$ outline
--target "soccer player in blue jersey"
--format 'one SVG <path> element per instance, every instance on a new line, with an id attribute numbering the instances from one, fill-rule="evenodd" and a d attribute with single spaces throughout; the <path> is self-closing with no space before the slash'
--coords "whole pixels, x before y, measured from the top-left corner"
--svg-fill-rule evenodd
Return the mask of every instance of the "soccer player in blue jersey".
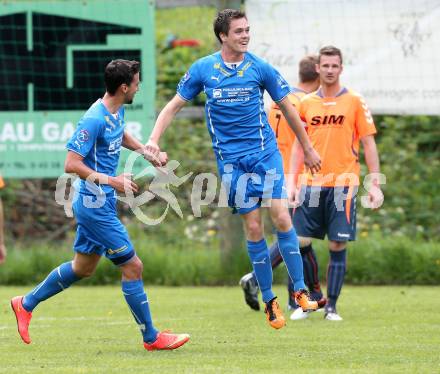
<path id="1" fill-rule="evenodd" d="M 243 217 L 247 240 L 248 253 L 261 290 L 268 322 L 274 328 L 279 329 L 286 323 L 272 290 L 272 272 L 268 249 L 263 233 L 263 226 L 260 208 L 263 202 L 269 209 L 271 217 L 278 231 L 280 249 L 296 291 L 296 301 L 305 310 L 315 310 L 318 304 L 311 300 L 303 281 L 303 266 L 296 236 L 287 207 L 285 196 L 282 161 L 273 132 L 270 127 L 263 106 L 263 94 L 266 89 L 273 100 L 277 102 L 304 149 L 305 163 L 313 172 L 320 170 L 320 158 L 310 144 L 297 112 L 287 97 L 290 92 L 289 85 L 271 65 L 247 51 L 249 40 L 249 26 L 245 13 L 238 10 L 227 9 L 220 12 L 214 21 L 214 32 L 221 44 L 221 51 L 197 60 L 191 67 L 178 84 L 177 94 L 164 108 L 159 115 L 146 148 L 148 157 L 160 155 L 159 140 L 179 110 L 202 91 L 206 94 L 206 120 L 223 185 L 228 195 L 228 204 Z M 152 160 L 153 164 L 160 165 L 158 161 Z"/>
<path id="2" fill-rule="evenodd" d="M 122 276 L 122 291 L 129 308 L 141 330 L 144 346 L 148 350 L 168 350 L 177 348 L 189 341 L 189 335 L 159 332 L 153 324 L 148 301 L 143 285 L 142 276 L 143 264 L 136 254 L 125 228 L 117 217 L 116 204 L 116 192 L 137 191 L 138 187 L 126 173 L 116 176 L 121 146 L 143 154 L 145 147 L 126 131 L 124 119 L 124 104 L 131 104 L 139 85 L 139 61 L 115 60 L 106 65 L 105 74 L 106 94 L 91 106 L 78 123 L 77 129 L 67 144 L 67 155 L 65 163 L 65 171 L 79 176 L 73 207 L 78 226 L 73 248 L 75 252 L 73 260 L 60 265 L 51 272 L 44 281 L 24 296 L 14 297 L 10 302 L 16 317 L 19 334 L 25 343 L 31 343 L 28 329 L 34 308 L 41 302 L 64 290 L 74 283 L 93 274 L 103 254 L 121 269 Z M 158 154 L 161 163 L 166 163 L 166 153 Z"/>
<path id="3" fill-rule="evenodd" d="M 292 167 L 290 166 L 292 157 L 297 146 L 295 135 L 290 128 L 277 104 L 273 103 L 268 114 L 268 120 L 275 134 L 279 149 L 283 158 L 284 170 L 286 179 L 290 177 L 292 186 L 296 183 L 297 175 L 291 174 Z M 308 94 L 315 91 L 319 88 L 320 82 L 319 74 L 316 70 L 316 65 L 318 62 L 318 56 L 308 55 L 300 60 L 298 68 L 298 73 L 299 81 L 296 87 L 293 86 L 289 99 L 299 112 L 301 99 Z M 318 267 L 316 257 L 314 251 L 309 251 L 307 246 L 304 246 L 299 236 L 300 244 L 300 248 L 303 264 L 304 281 L 310 292 L 313 299 L 317 301 L 319 309 L 325 306 L 326 300 L 322 294 L 318 274 Z M 243 289 L 246 303 L 254 310 L 260 310 L 260 304 L 258 298 L 259 289 L 255 277 L 255 273 L 248 273 L 241 278 L 239 283 Z M 283 262 L 280 252 L 278 242 L 274 242 L 269 250 L 272 267 L 275 268 Z M 302 308 L 298 308 L 296 304 L 294 294 L 294 286 L 289 278 L 288 287 L 289 309 L 298 309 L 297 316 L 301 310 L 302 315 L 307 315 L 307 313 L 302 312 Z"/>

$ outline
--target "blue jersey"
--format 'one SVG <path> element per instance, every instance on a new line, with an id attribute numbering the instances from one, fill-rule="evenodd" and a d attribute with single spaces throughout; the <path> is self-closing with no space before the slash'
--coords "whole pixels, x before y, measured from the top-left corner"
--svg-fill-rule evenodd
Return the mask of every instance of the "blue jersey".
<path id="1" fill-rule="evenodd" d="M 80 120 L 75 132 L 67 144 L 66 148 L 84 157 L 83 164 L 96 171 L 111 176 L 115 176 L 118 165 L 124 130 L 125 126 L 124 117 L 124 109 L 123 105 L 119 110 L 116 118 L 108 111 L 100 98 L 92 105 Z M 80 193 L 97 195 L 106 194 L 115 194 L 114 189 L 108 184 L 98 186 L 98 185 L 81 180 L 79 190 Z M 74 186 L 78 189 L 78 185 Z"/>
<path id="2" fill-rule="evenodd" d="M 178 84 L 177 93 L 183 100 L 190 101 L 203 90 L 207 97 L 205 109 L 207 125 L 212 141 L 213 148 L 217 157 L 221 159 L 228 159 L 235 158 L 276 147 L 276 141 L 272 130 L 268 123 L 267 117 L 264 109 L 263 94 L 266 89 L 274 101 L 279 102 L 290 93 L 289 85 L 281 75 L 270 64 L 250 53 L 245 53 L 244 60 L 235 70 L 226 66 L 219 51 L 196 61 Z"/>

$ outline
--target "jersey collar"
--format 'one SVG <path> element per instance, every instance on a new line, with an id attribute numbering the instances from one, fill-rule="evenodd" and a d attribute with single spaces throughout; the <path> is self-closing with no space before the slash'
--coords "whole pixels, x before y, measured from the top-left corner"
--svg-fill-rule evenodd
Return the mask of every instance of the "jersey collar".
<path id="1" fill-rule="evenodd" d="M 223 70 L 221 68 L 220 70 L 224 75 L 229 76 L 236 75 L 237 73 L 240 69 L 239 68 L 235 69 L 230 68 L 226 65 L 221 56 L 221 52 L 219 51 L 215 54 L 217 54 L 217 59 L 220 63 Z M 239 67 L 241 67 L 245 66 L 248 59 L 248 54 L 249 53 L 245 52 L 243 61 L 241 63 Z"/>
<path id="2" fill-rule="evenodd" d="M 122 126 L 122 120 L 121 111 L 122 105 L 118 110 L 118 115 L 116 119 L 108 110 L 107 107 L 103 104 L 102 99 L 98 99 L 101 106 L 104 112 L 104 117 L 106 124 L 107 125 L 108 125 L 113 129 L 117 126 Z"/>
<path id="3" fill-rule="evenodd" d="M 293 86 L 291 88 L 291 93 L 295 94 L 296 93 L 303 93 L 307 94 L 308 93 L 303 90 L 297 87 Z"/>
<path id="4" fill-rule="evenodd" d="M 348 92 L 348 89 L 346 87 L 342 87 L 340 91 L 336 95 L 335 97 L 339 97 Z M 322 91 L 322 90 L 321 86 L 316 92 L 316 95 L 320 97 L 320 98 L 324 98 Z"/>

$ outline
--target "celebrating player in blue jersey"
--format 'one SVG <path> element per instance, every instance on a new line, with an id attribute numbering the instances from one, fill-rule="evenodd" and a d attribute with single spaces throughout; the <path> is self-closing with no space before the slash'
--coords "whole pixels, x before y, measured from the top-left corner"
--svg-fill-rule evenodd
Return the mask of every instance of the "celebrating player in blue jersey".
<path id="1" fill-rule="evenodd" d="M 136 254 L 125 228 L 117 217 L 116 204 L 116 192 L 137 191 L 138 187 L 130 178 L 129 174 L 116 175 L 121 146 L 143 154 L 145 147 L 125 130 L 124 113 L 124 104 L 131 104 L 139 85 L 139 61 L 115 60 L 108 64 L 105 70 L 105 78 L 106 92 L 103 98 L 96 101 L 79 121 L 77 128 L 67 145 L 68 152 L 65 163 L 65 171 L 79 176 L 80 180 L 73 206 L 74 213 L 78 224 L 76 237 L 73 248 L 75 252 L 73 261 L 62 264 L 51 272 L 43 282 L 25 296 L 14 297 L 10 303 L 16 316 L 19 334 L 25 343 L 31 343 L 28 330 L 34 308 L 41 302 L 62 291 L 81 279 L 92 275 L 102 255 L 110 259 L 122 271 L 122 291 L 130 309 L 142 332 L 144 347 L 148 350 L 168 350 L 178 348 L 189 340 L 188 334 L 172 334 L 168 332 L 158 332 L 152 322 L 147 296 L 143 287 L 142 274 L 143 264 Z M 166 163 L 166 153 L 158 154 L 161 163 Z"/>
<path id="2" fill-rule="evenodd" d="M 269 324 L 277 330 L 286 324 L 272 289 L 272 272 L 267 244 L 263 236 L 263 227 L 260 208 L 263 202 L 269 208 L 272 219 L 277 229 L 281 252 L 295 287 L 298 304 L 306 310 L 315 310 L 318 303 L 311 301 L 303 280 L 303 267 L 296 234 L 293 228 L 285 199 L 282 161 L 273 132 L 269 126 L 263 105 L 264 89 L 278 103 L 303 147 L 305 155 L 305 164 L 314 172 L 320 170 L 320 158 L 310 144 L 297 112 L 287 97 L 290 92 L 289 85 L 271 65 L 247 51 L 249 40 L 249 26 L 245 13 L 237 10 L 226 9 L 220 12 L 214 21 L 214 32 L 221 44 L 221 51 L 196 61 L 180 81 L 176 95 L 164 108 L 159 115 L 149 141 L 146 146 L 147 157 L 151 157 L 154 164 L 160 165 L 160 161 L 153 160 L 160 154 L 159 141 L 163 133 L 179 110 L 202 91 L 206 94 L 206 120 L 223 185 L 228 193 L 228 204 L 242 215 L 244 221 L 249 255 L 266 307 L 265 311 Z"/>

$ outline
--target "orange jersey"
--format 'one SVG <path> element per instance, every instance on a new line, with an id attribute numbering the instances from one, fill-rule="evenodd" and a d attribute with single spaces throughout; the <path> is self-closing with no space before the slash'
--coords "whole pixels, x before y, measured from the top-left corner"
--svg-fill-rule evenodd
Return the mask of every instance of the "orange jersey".
<path id="1" fill-rule="evenodd" d="M 292 147 L 295 139 L 295 134 L 288 124 L 282 112 L 277 104 L 273 102 L 268 116 L 268 120 L 275 134 L 278 146 L 283 159 L 283 170 L 286 175 L 289 171 Z M 303 91 L 294 87 L 288 97 L 291 103 L 296 107 L 299 113 L 299 106 L 301 98 L 307 94 Z"/>
<path id="2" fill-rule="evenodd" d="M 4 187 L 5 185 L 3 178 L 0 176 L 0 189 Z"/>
<path id="3" fill-rule="evenodd" d="M 323 98 L 320 90 L 305 96 L 301 101 L 300 110 L 300 116 L 307 125 L 307 131 L 312 145 L 319 154 L 322 162 L 320 174 L 313 176 L 309 173 L 306 180 L 301 178 L 302 182 L 311 185 L 319 185 L 329 187 L 337 186 L 358 185 L 360 172 L 359 153 L 359 141 L 362 137 L 375 134 L 376 130 L 371 114 L 363 98 L 358 94 L 344 87 L 335 98 Z"/>

